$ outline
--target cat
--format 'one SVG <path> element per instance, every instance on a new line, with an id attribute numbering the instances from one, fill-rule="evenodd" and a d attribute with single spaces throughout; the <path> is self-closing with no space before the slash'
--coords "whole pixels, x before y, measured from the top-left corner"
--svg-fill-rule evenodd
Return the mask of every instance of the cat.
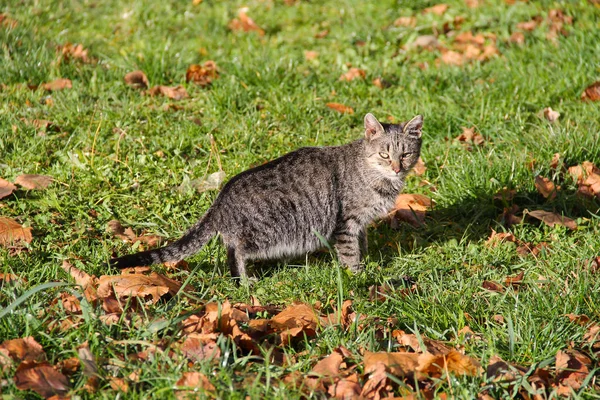
<path id="1" fill-rule="evenodd" d="M 362 270 L 360 262 L 367 248 L 366 226 L 373 221 L 386 215 L 393 207 L 396 198 L 403 188 L 406 175 L 415 165 L 420 155 L 423 118 L 420 114 L 403 124 L 382 124 L 370 113 L 364 117 L 365 137 L 341 146 L 301 148 L 274 160 L 236 175 L 223 188 L 205 215 L 180 238 L 167 246 L 112 259 L 109 265 L 122 268 L 181 260 L 196 253 L 214 236 L 219 234 L 227 250 L 227 261 L 232 278 L 247 280 L 246 266 L 249 261 L 285 259 L 307 254 L 323 247 L 322 238 L 334 243 L 339 261 L 356 274 Z"/>

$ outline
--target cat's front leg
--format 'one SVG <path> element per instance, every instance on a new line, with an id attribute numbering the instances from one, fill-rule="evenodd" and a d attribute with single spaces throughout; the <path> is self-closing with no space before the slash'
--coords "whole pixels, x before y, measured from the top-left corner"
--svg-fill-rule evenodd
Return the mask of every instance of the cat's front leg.
<path id="1" fill-rule="evenodd" d="M 334 235 L 335 245 L 334 244 L 340 263 L 346 266 L 354 273 L 358 273 L 362 271 L 362 267 L 360 264 L 360 258 L 361 252 L 359 242 L 359 233 L 354 233 L 347 230 L 342 230 Z"/>
<path id="2" fill-rule="evenodd" d="M 368 252 L 368 240 L 366 227 L 362 229 L 361 230 L 359 234 L 359 238 L 360 258 L 362 259 L 367 256 Z"/>

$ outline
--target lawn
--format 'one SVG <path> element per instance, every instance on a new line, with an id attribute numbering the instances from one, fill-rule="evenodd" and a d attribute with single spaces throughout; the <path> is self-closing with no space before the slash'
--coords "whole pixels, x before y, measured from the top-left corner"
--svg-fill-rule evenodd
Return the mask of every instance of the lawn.
<path id="1" fill-rule="evenodd" d="M 410 398 L 599 398 L 600 340 L 600 179 L 600 170 L 600 121 L 600 87 L 585 89 L 600 79 L 600 8 L 597 1 L 554 2 L 550 1 L 450 0 L 445 7 L 432 2 L 290 0 L 210 1 L 7 1 L 0 6 L 0 174 L 0 216 L 31 229 L 32 237 L 16 242 L 0 231 L 0 391 L 3 399 L 61 396 L 75 398 L 307 398 L 383 398 L 387 396 Z M 405 121 L 420 113 L 424 118 L 422 158 L 426 167 L 408 179 L 405 193 L 425 195 L 432 203 L 376 223 L 369 231 L 369 252 L 363 273 L 352 277 L 327 250 L 298 260 L 258 265 L 252 270 L 259 279 L 254 286 L 238 285 L 229 278 L 223 246 L 215 239 L 185 265 L 153 267 L 133 275 L 150 279 L 127 295 L 115 292 L 119 271 L 105 267 L 108 259 L 177 238 L 207 210 L 219 191 L 207 187 L 209 178 L 225 175 L 225 179 L 300 147 L 344 144 L 363 136 L 363 116 L 370 111 L 383 122 Z M 135 87 L 123 77 L 132 71 L 144 71 L 148 87 Z M 32 186 L 27 173 L 52 177 Z M 278 326 L 289 313 L 294 331 Z M 546 210 L 545 223 L 528 214 Z M 169 284 L 156 284 L 157 275 L 170 277 Z M 438 356 L 428 368 L 423 367 L 424 357 Z M 94 296 L 80 284 L 89 277 Z M 395 356 L 420 365 L 392 361 Z"/>

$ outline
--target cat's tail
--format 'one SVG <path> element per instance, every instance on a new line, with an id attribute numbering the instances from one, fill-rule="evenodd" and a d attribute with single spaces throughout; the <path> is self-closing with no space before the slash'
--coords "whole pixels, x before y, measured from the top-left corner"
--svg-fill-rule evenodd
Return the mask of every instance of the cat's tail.
<path id="1" fill-rule="evenodd" d="M 112 267 L 123 268 L 127 268 L 139 266 L 146 266 L 159 263 L 179 261 L 198 252 L 213 236 L 217 233 L 208 219 L 208 214 L 202 219 L 190 228 L 181 238 L 166 246 L 159 248 L 145 251 L 111 259 L 108 264 Z"/>

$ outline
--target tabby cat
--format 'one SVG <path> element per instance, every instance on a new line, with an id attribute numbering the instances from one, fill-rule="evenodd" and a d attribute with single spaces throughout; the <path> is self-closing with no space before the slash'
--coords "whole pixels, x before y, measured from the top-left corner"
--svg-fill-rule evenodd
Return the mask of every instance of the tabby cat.
<path id="1" fill-rule="evenodd" d="M 164 247 L 128 255 L 110 260 L 110 265 L 122 268 L 181 260 L 196 253 L 214 236 L 219 234 L 227 249 L 228 264 L 232 277 L 246 279 L 246 266 L 249 261 L 289 258 L 306 254 L 323 247 L 320 236 L 333 243 L 341 263 L 355 273 L 361 271 L 360 260 L 367 247 L 366 226 L 375 219 L 383 217 L 392 209 L 396 198 L 403 188 L 405 177 L 416 163 L 420 153 L 423 118 L 419 115 L 404 124 L 382 124 L 370 113 L 364 117 L 365 138 L 341 146 L 301 148 L 263 165 L 245 171 L 232 178 L 223 188 L 206 214 L 179 239 Z"/>

